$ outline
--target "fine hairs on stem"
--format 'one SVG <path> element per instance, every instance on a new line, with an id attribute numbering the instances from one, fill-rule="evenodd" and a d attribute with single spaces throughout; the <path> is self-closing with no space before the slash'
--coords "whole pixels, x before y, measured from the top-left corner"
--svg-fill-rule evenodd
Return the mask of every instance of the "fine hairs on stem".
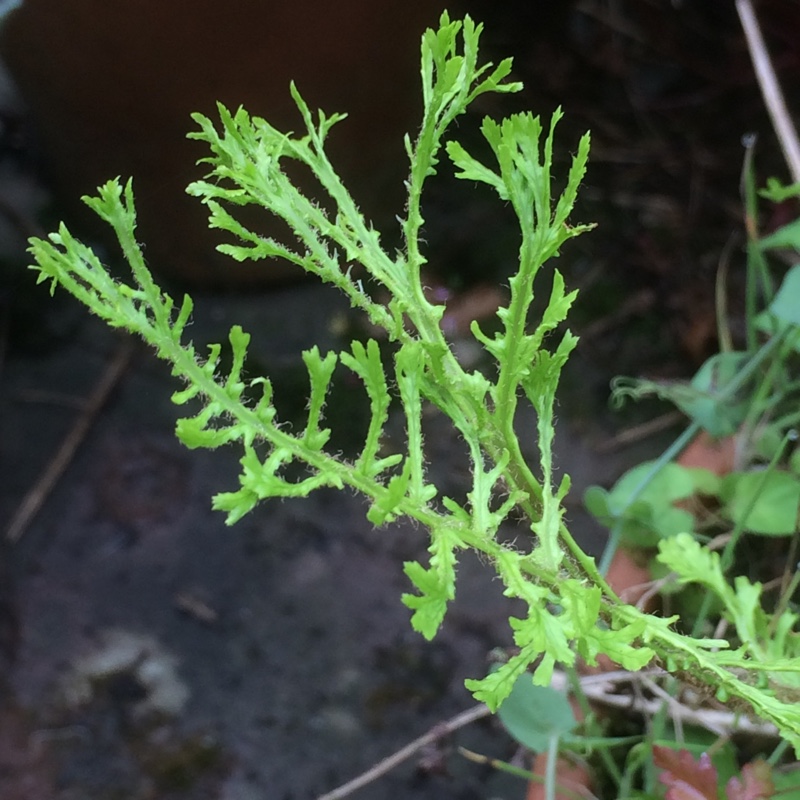
<path id="1" fill-rule="evenodd" d="M 337 289 L 384 334 L 384 343 L 365 338 L 324 354 L 317 345 L 301 354 L 308 379 L 307 420 L 290 428 L 279 417 L 269 376 L 250 376 L 244 368 L 251 335 L 233 324 L 226 340 L 199 351 L 184 335 L 195 308 L 190 297 L 173 298 L 153 280 L 137 238 L 133 182 L 110 180 L 84 202 L 113 229 L 131 276 L 125 281 L 111 276 L 99 257 L 62 225 L 48 237 L 30 240 L 37 280 L 66 289 L 108 324 L 140 336 L 171 368 L 178 385 L 171 399 L 184 410 L 175 433 L 188 448 L 231 446 L 240 454 L 239 488 L 218 493 L 211 501 L 231 525 L 268 498 L 305 497 L 323 487 L 355 491 L 366 499 L 368 520 L 378 528 L 406 518 L 428 532 L 428 557 L 401 565 L 409 588 L 403 597 L 413 629 L 429 640 L 437 634 L 455 593 L 458 561 L 464 550 L 479 554 L 495 571 L 507 597 L 518 599 L 519 614 L 509 620 L 516 649 L 494 672 L 465 680 L 475 700 L 495 712 L 521 680 L 549 686 L 557 670 L 607 657 L 630 673 L 657 662 L 760 716 L 800 750 L 800 706 L 780 698 L 761 677 L 784 671 L 793 654 L 789 638 L 763 640 L 762 631 L 735 650 L 726 639 L 692 637 L 675 629 L 676 617 L 663 618 L 624 602 L 612 591 L 594 560 L 576 542 L 565 523 L 563 502 L 571 483 L 553 468 L 554 405 L 561 372 L 578 341 L 564 324 L 576 296 L 554 264 L 563 246 L 592 228 L 571 218 L 589 157 L 590 135 L 568 143 L 572 156 L 561 173 L 554 176 L 554 145 L 561 109 L 545 121 L 529 112 L 481 122 L 487 158 L 481 161 L 450 136 L 454 121 L 482 94 L 519 92 L 509 58 L 495 65 L 479 60 L 481 25 L 443 13 L 438 26 L 423 33 L 420 59 L 423 111 L 419 132 L 404 139 L 408 168 L 406 214 L 400 221 L 403 247 L 388 253 L 326 154 L 326 137 L 345 117 L 310 109 L 296 85 L 289 87 L 301 121 L 299 135 L 278 130 L 265 119 L 219 105 L 216 120 L 197 113 L 192 138 L 206 145 L 205 175 L 186 190 L 207 208 L 210 227 L 225 233 L 218 250 L 236 261 L 284 259 Z M 485 354 L 486 370 L 462 366 L 441 327 L 444 306 L 430 301 L 423 284 L 423 198 L 429 176 L 450 168 L 468 191 L 476 183 L 487 185 L 514 214 L 519 228 L 518 266 L 491 331 L 473 323 L 470 332 Z M 698 583 L 717 596 L 732 616 L 747 598 L 749 613 L 761 620 L 760 585 L 728 586 L 718 558 L 688 533 L 660 540 L 657 559 L 681 581 Z M 324 408 L 338 366 L 353 374 L 370 402 L 368 426 L 358 456 L 347 460 L 331 447 Z M 463 501 L 446 496 L 431 479 L 424 443 L 424 416 L 435 407 L 466 444 L 470 485 Z M 271 213 L 292 230 L 295 242 L 279 241 L 253 229 L 246 205 Z M 523 402 L 536 411 L 536 464 L 527 460 L 515 426 Z M 798 325 L 779 302 L 769 312 L 783 328 L 771 341 L 791 342 Z M 290 180 L 297 162 L 313 174 L 319 187 L 313 198 Z M 405 424 L 405 442 L 383 435 L 395 408 Z M 518 545 L 497 534 L 505 522 L 518 526 Z M 747 369 L 754 370 L 776 345 L 768 344 Z M 747 631 L 748 620 L 740 612 L 736 630 Z"/>

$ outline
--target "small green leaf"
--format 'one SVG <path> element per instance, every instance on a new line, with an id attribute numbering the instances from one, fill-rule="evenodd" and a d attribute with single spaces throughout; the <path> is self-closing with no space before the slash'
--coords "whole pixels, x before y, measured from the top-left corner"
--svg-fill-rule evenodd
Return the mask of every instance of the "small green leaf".
<path id="1" fill-rule="evenodd" d="M 367 516 L 370 522 L 377 527 L 393 521 L 401 514 L 399 507 L 406 495 L 409 483 L 410 473 L 409 461 L 405 461 L 401 472 L 390 479 L 384 491 L 379 494 L 368 511 Z"/>
<path id="2" fill-rule="evenodd" d="M 477 701 L 485 703 L 492 712 L 496 712 L 512 691 L 518 678 L 523 675 L 528 675 L 527 670 L 530 661 L 520 654 L 511 658 L 482 679 L 467 679 L 464 684 Z"/>
<path id="3" fill-rule="evenodd" d="M 431 554 L 430 566 L 427 570 L 416 562 L 407 562 L 404 566 L 405 573 L 419 591 L 419 595 L 404 594 L 402 600 L 405 605 L 414 611 L 411 622 L 413 628 L 430 641 L 437 633 L 446 612 L 447 604 L 455 597 L 455 567 L 456 563 L 455 548 L 460 542 L 454 531 L 444 525 L 439 528 L 431 531 L 432 541 L 429 550 Z"/>
<path id="4" fill-rule="evenodd" d="M 766 472 L 733 473 L 723 478 L 720 493 L 725 504 L 722 510 L 733 522 L 754 533 L 779 536 L 790 535 L 796 533 L 800 503 L 800 479 L 793 474 L 777 470 Z"/>
<path id="5" fill-rule="evenodd" d="M 598 486 L 590 486 L 585 491 L 583 497 L 583 502 L 587 511 L 605 526 L 610 527 L 615 522 L 615 514 L 612 510 L 609 493 L 606 489 Z"/>
<path id="6" fill-rule="evenodd" d="M 696 581 L 708 586 L 716 587 L 730 599 L 733 595 L 724 578 L 719 563 L 719 553 L 703 548 L 689 533 L 683 533 L 663 540 L 659 544 L 659 551 L 658 560 L 665 564 L 668 568 L 676 573 L 681 581 Z"/>
<path id="7" fill-rule="evenodd" d="M 454 165 L 460 171 L 455 173 L 455 178 L 485 183 L 495 189 L 502 200 L 508 199 L 506 188 L 501 177 L 468 154 L 460 143 L 452 141 L 447 143 L 446 150 Z"/>
<path id="8" fill-rule="evenodd" d="M 751 357 L 747 352 L 723 352 L 710 357 L 701 367 L 689 383 L 679 381 L 671 382 L 624 378 L 617 378 L 613 381 L 612 401 L 618 405 L 628 396 L 638 399 L 653 395 L 673 403 L 695 422 L 699 424 L 714 437 L 727 436 L 736 431 L 746 416 L 748 406 L 746 402 L 723 394 L 730 383 L 735 380 Z"/>
<path id="9" fill-rule="evenodd" d="M 524 673 L 516 679 L 510 694 L 498 710 L 497 714 L 506 729 L 517 742 L 534 752 L 544 752 L 553 736 L 560 737 L 570 732 L 578 725 L 571 707 L 564 694 L 548 687 L 534 685 L 530 674 Z"/>
<path id="10" fill-rule="evenodd" d="M 700 368 L 691 381 L 691 387 L 695 392 L 676 399 L 676 405 L 693 420 L 697 422 L 714 437 L 726 436 L 734 432 L 743 419 L 746 407 L 729 399 L 723 403 L 718 397 L 738 375 L 750 357 L 750 353 L 740 352 L 724 352 L 710 357 Z"/>
<path id="11" fill-rule="evenodd" d="M 320 355 L 318 347 L 315 346 L 309 350 L 303 352 L 302 357 L 308 371 L 310 380 L 310 397 L 308 405 L 308 419 L 305 431 L 302 438 L 303 443 L 311 450 L 321 450 L 330 438 L 330 430 L 326 428 L 320 428 L 319 424 L 322 418 L 322 411 L 337 361 L 337 355 L 331 351 L 323 359 Z"/>
<path id="12" fill-rule="evenodd" d="M 453 597 L 452 584 L 444 585 L 434 569 L 426 570 L 417 562 L 406 562 L 404 569 L 405 573 L 420 592 L 420 595 L 406 594 L 402 595 L 402 602 L 414 612 L 411 619 L 412 628 L 420 633 L 429 641 L 433 639 L 438 631 L 446 612 L 448 603 Z"/>
<path id="13" fill-rule="evenodd" d="M 767 312 L 784 324 L 796 326 L 800 325 L 800 264 L 795 264 L 786 274 L 775 296 L 769 306 Z M 798 250 L 800 250 L 800 219 L 793 223 L 797 226 L 798 236 Z"/>
<path id="14" fill-rule="evenodd" d="M 767 179 L 767 187 L 759 191 L 759 195 L 775 203 L 779 203 L 791 198 L 800 196 L 800 183 L 796 183 L 786 186 L 773 176 Z"/>

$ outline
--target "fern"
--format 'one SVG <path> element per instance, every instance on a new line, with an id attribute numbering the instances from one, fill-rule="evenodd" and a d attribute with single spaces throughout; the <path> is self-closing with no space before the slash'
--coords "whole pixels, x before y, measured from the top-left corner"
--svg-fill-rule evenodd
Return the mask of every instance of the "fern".
<path id="1" fill-rule="evenodd" d="M 131 182 L 111 181 L 85 202 L 113 227 L 133 277 L 129 283 L 115 281 L 92 251 L 73 238 L 63 225 L 46 240 L 31 240 L 39 280 L 61 285 L 111 325 L 137 333 L 168 361 L 183 387 L 173 394 L 174 403 L 200 408 L 177 423 L 177 435 L 190 448 L 236 444 L 241 450 L 239 489 L 218 494 L 212 502 L 233 524 L 267 497 L 306 496 L 319 487 L 351 488 L 369 499 L 368 517 L 375 526 L 410 517 L 430 532 L 429 562 L 404 564 L 413 590 L 403 596 L 414 628 L 427 638 L 435 636 L 455 592 L 458 555 L 463 550 L 476 550 L 494 565 L 508 596 L 523 599 L 528 612 L 510 621 L 519 653 L 490 676 L 466 682 L 477 698 L 496 708 L 509 694 L 516 678 L 535 662 L 534 680 L 546 685 L 556 663 L 571 665 L 578 655 L 592 664 L 601 653 L 633 671 L 658 658 L 671 669 L 687 672 L 736 698 L 774 722 L 797 748 L 800 744 L 800 710 L 740 676 L 748 666 L 748 653 L 725 651 L 726 641 L 690 639 L 675 632 L 670 623 L 621 603 L 564 526 L 562 501 L 569 487 L 569 479 L 555 480 L 552 463 L 553 406 L 560 373 L 577 341 L 570 332 L 558 332 L 575 298 L 557 270 L 552 273 L 549 299 L 540 319 L 532 319 L 531 306 L 542 269 L 567 241 L 592 227 L 568 223 L 589 154 L 589 134 L 580 139 L 561 194 L 552 197 L 553 135 L 562 112 L 556 111 L 547 127 L 530 114 L 517 114 L 499 122 L 486 118 L 481 128 L 495 162 L 483 164 L 457 142 L 444 139 L 450 125 L 480 94 L 519 91 L 521 85 L 508 79 L 512 63 L 478 64 L 480 29 L 469 17 L 454 22 L 444 13 L 438 29 L 423 36 L 421 65 L 424 112 L 419 136 L 404 139 L 409 166 L 403 252 L 389 255 L 324 153 L 326 137 L 343 116 L 311 113 L 296 87 L 290 87 L 305 127 L 300 136 L 279 131 L 265 120 L 219 106 L 218 124 L 196 113 L 197 131 L 189 135 L 209 146 L 208 175 L 187 188 L 208 207 L 210 226 L 234 235 L 238 242 L 217 248 L 237 261 L 282 258 L 340 289 L 393 342 L 393 361 L 385 368 L 377 341 L 354 342 L 344 352 L 321 354 L 316 347 L 303 354 L 309 378 L 308 415 L 304 430 L 291 434 L 278 418 L 268 377 L 244 378 L 242 371 L 250 336 L 236 325 L 230 331 L 231 368 L 223 373 L 219 343 L 200 354 L 183 338 L 193 305 L 187 296 L 178 304 L 154 283 L 135 237 L 136 220 Z M 511 279 L 509 303 L 498 311 L 499 331 L 490 337 L 474 322 L 471 332 L 495 362 L 494 378 L 461 367 L 439 326 L 445 308 L 427 299 L 422 285 L 421 200 L 426 180 L 439 169 L 445 153 L 460 179 L 487 184 L 515 212 L 520 228 L 519 269 Z M 465 503 L 440 495 L 425 471 L 422 414 L 429 403 L 450 419 L 469 449 L 472 484 Z M 370 421 L 360 454 L 348 461 L 326 448 L 330 435 L 322 413 L 337 361 L 359 378 L 370 401 Z M 518 406 L 525 397 L 538 414 L 539 465 L 536 470 L 524 459 L 514 427 Z M 237 212 L 246 205 L 265 209 L 285 222 L 297 237 L 294 248 L 248 227 Z M 406 423 L 406 446 L 387 456 L 379 445 L 394 396 L 399 397 Z M 531 536 L 527 552 L 497 540 L 497 530 L 512 511 L 527 518 Z M 308 196 L 289 179 L 289 161 L 306 165 L 318 179 L 325 205 Z M 379 303 L 354 276 L 355 266 L 392 299 Z M 669 552 L 670 567 L 681 573 L 681 553 Z M 766 650 L 764 658 L 787 659 Z"/>

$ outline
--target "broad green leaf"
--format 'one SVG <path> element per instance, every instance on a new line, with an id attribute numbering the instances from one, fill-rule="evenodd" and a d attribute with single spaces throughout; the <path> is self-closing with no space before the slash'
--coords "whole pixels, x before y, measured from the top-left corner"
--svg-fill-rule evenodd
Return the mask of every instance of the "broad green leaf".
<path id="1" fill-rule="evenodd" d="M 798 512 L 800 505 L 800 479 L 794 474 L 777 470 L 766 472 L 733 473 L 722 479 L 720 495 L 724 503 L 722 511 L 736 524 L 753 533 L 781 536 L 794 534 L 797 530 Z"/>
<path id="2" fill-rule="evenodd" d="M 800 800 L 800 766 L 794 764 L 791 769 L 773 771 L 773 780 L 775 788 L 775 796 L 781 800 Z"/>
<path id="3" fill-rule="evenodd" d="M 534 752 L 544 752 L 553 736 L 561 737 L 574 729 L 578 723 L 564 694 L 549 687 L 535 686 L 529 673 L 524 673 L 516 679 L 510 694 L 498 711 L 498 716 L 506 729 L 517 742 Z"/>
<path id="4" fill-rule="evenodd" d="M 671 462 L 664 465 L 648 482 L 644 489 L 638 493 L 635 499 L 647 503 L 650 507 L 662 509 L 669 507 L 676 501 L 689 498 L 694 494 L 700 481 L 707 486 L 707 480 L 705 476 L 698 478 L 694 469 Z M 629 505 L 634 492 L 638 489 L 642 481 L 651 471 L 655 462 L 648 461 L 640 464 L 625 473 L 617 482 L 609 493 L 610 507 L 614 513 L 620 513 Z"/>
<path id="5" fill-rule="evenodd" d="M 625 473 L 610 491 L 597 487 L 589 487 L 584 494 L 584 502 L 588 511 L 602 523 L 610 527 L 619 524 L 621 528 L 622 540 L 631 544 L 644 547 L 653 546 L 662 538 L 694 529 L 694 518 L 690 512 L 677 506 L 678 502 L 689 498 L 696 494 L 714 494 L 718 489 L 718 479 L 707 470 L 690 468 L 671 462 L 666 464 L 648 480 L 655 462 L 644 462 Z"/>
<path id="6" fill-rule="evenodd" d="M 786 274 L 777 292 L 767 308 L 755 317 L 754 324 L 757 330 L 770 336 L 781 334 L 785 336 L 788 344 L 796 351 L 800 351 L 800 312 L 798 299 L 800 290 L 800 264 L 795 264 Z"/>

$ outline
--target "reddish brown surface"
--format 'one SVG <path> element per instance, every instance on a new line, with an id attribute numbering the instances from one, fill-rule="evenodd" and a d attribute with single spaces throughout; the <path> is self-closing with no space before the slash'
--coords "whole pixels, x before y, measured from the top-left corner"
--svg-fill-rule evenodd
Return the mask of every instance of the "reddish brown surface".
<path id="1" fill-rule="evenodd" d="M 731 472 L 734 468 L 736 449 L 736 440 L 733 436 L 720 439 L 713 439 L 703 430 L 687 447 L 677 461 L 684 466 L 707 469 L 716 475 L 723 475 Z"/>

